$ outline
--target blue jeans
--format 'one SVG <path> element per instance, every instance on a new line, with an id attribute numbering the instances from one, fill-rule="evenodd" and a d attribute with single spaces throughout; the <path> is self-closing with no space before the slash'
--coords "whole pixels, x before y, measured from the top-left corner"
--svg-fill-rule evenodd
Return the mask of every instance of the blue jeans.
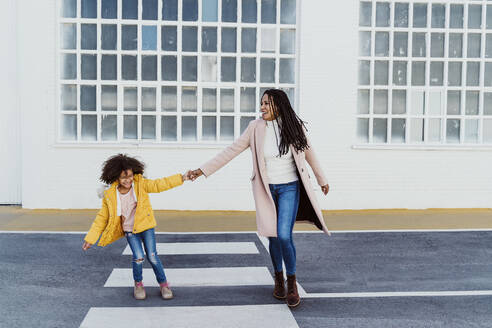
<path id="1" fill-rule="evenodd" d="M 299 205 L 300 192 L 299 181 L 289 182 L 291 183 L 279 184 L 270 184 L 269 186 L 277 211 L 277 237 L 269 237 L 269 249 L 275 272 L 282 272 L 282 259 L 285 264 L 287 275 L 293 275 L 296 271 L 296 252 L 292 237 L 292 233 Z"/>
<path id="2" fill-rule="evenodd" d="M 159 284 L 167 281 L 162 264 L 157 254 L 156 249 L 155 232 L 154 228 L 152 228 L 136 234 L 129 232 L 124 232 L 133 254 L 132 258 L 133 276 L 135 282 L 140 282 L 143 280 L 142 273 L 143 267 L 144 251 L 142 247 L 142 241 L 145 249 L 146 256 L 151 265 Z"/>

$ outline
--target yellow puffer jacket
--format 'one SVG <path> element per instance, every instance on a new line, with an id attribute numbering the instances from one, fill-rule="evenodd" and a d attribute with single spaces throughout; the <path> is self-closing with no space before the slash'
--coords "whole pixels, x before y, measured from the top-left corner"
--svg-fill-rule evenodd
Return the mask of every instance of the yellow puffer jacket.
<path id="1" fill-rule="evenodd" d="M 141 174 L 134 175 L 134 190 L 137 197 L 137 205 L 135 214 L 134 227 L 133 233 L 138 233 L 156 227 L 156 222 L 150 202 L 148 193 L 157 193 L 179 186 L 183 184 L 182 175 L 178 174 L 172 176 L 154 180 L 145 179 Z M 110 188 L 104 191 L 104 196 L 102 202 L 102 207 L 98 213 L 89 231 L 84 239 L 87 243 L 95 244 L 101 234 L 98 246 L 105 246 L 119 239 L 124 236 L 120 216 L 117 216 L 117 194 L 116 190 L 118 183 L 117 181 L 112 184 Z"/>

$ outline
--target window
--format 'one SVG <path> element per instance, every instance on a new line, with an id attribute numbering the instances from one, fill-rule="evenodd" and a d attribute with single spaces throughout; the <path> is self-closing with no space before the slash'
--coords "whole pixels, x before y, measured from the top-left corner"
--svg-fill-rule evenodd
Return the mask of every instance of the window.
<path id="1" fill-rule="evenodd" d="M 492 5 L 490 1 L 359 1 L 359 43 L 357 119 L 356 129 L 358 142 L 364 144 L 442 145 L 447 144 L 467 145 L 492 143 Z"/>
<path id="2" fill-rule="evenodd" d="M 60 71 L 59 76 L 59 140 L 63 142 L 122 143 L 206 143 L 229 142 L 240 135 L 250 121 L 258 117 L 260 97 L 266 88 L 281 88 L 287 92 L 294 107 L 296 82 L 297 0 L 59 0 L 60 9 L 59 32 Z"/>

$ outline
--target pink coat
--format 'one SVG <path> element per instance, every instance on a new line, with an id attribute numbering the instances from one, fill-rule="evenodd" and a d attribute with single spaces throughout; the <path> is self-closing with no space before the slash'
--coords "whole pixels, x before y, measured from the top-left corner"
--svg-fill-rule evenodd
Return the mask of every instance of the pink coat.
<path id="1" fill-rule="evenodd" d="M 263 150 L 266 127 L 266 122 L 261 118 L 251 122 L 241 136 L 232 144 L 206 163 L 200 166 L 200 168 L 205 176 L 209 176 L 221 168 L 238 155 L 249 147 L 251 148 L 253 163 L 253 172 L 251 180 L 256 210 L 256 220 L 258 232 L 261 236 L 272 237 L 277 237 L 277 216 L 276 209 L 268 184 Z M 328 183 L 314 152 L 308 139 L 309 148 L 303 152 L 298 152 L 291 146 L 290 146 L 300 178 L 301 192 L 298 213 L 295 221 L 306 221 L 314 225 L 329 235 L 330 234 L 324 222 L 322 213 L 308 175 L 306 164 L 306 160 L 312 169 L 320 186 L 326 185 Z"/>

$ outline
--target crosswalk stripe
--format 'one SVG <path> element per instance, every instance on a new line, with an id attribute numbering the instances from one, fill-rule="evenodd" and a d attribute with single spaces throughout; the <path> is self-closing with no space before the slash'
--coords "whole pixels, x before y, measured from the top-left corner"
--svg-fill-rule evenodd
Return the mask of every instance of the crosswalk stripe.
<path id="1" fill-rule="evenodd" d="M 299 327 L 293 315 L 285 304 L 269 304 L 265 305 L 244 305 L 222 306 L 199 306 L 159 307 L 112 307 L 90 308 L 79 328 L 87 328 L 110 327 L 127 328 L 140 327 L 145 328 L 162 327 L 185 328 L 219 328 L 223 327 L 246 328 L 254 327 L 283 328 L 295 328 Z"/>
<path id="2" fill-rule="evenodd" d="M 167 255 L 179 255 L 202 254 L 258 254 L 259 252 L 254 242 L 184 242 L 180 243 L 157 243 L 156 245 L 158 254 Z M 123 252 L 123 255 L 132 255 L 131 248 L 127 245 Z"/>
<path id="3" fill-rule="evenodd" d="M 266 267 L 216 267 L 214 268 L 193 268 L 165 269 L 166 276 L 171 285 L 175 287 L 212 286 L 240 286 L 263 285 L 273 285 L 273 279 L 270 273 Z M 103 287 L 132 287 L 134 284 L 133 280 L 132 269 L 122 268 L 114 268 Z M 144 285 L 149 286 L 158 286 L 153 270 L 145 268 L 143 271 L 143 277 Z"/>

